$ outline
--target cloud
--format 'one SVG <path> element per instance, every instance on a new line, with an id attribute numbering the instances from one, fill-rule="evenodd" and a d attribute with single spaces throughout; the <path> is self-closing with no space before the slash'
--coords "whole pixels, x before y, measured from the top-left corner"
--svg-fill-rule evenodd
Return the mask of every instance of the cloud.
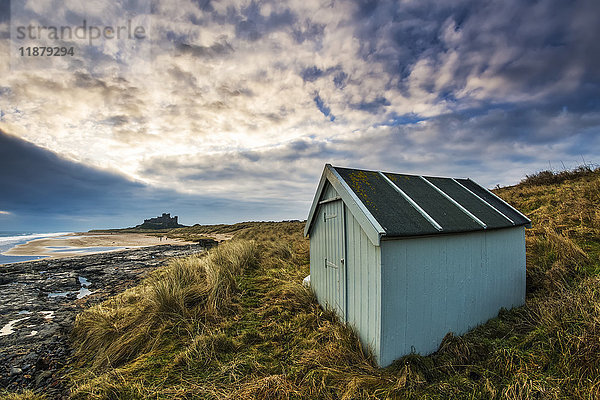
<path id="1" fill-rule="evenodd" d="M 122 196 L 154 189 L 174 197 L 234 204 L 228 197 L 253 202 L 247 215 L 259 217 L 268 204 L 274 214 L 303 215 L 324 163 L 416 173 L 469 176 L 487 185 L 516 183 L 526 173 L 553 165 L 577 163 L 582 157 L 595 163 L 600 127 L 600 28 L 595 19 L 597 5 L 593 0 L 577 0 L 568 4 L 558 0 L 493 2 L 485 0 L 363 1 L 330 2 L 317 0 L 263 1 L 158 1 L 151 16 L 139 9 L 136 18 L 151 17 L 151 40 L 139 44 L 147 51 L 131 52 L 124 43 L 105 43 L 82 49 L 59 74 L 48 69 L 15 70 L 0 62 L 0 128 L 62 159 L 91 168 L 85 172 Z M 83 10 L 63 6 L 43 10 L 46 19 L 67 12 L 76 22 Z M 109 169 L 113 177 L 98 178 L 95 171 Z M 0 39 L 0 52 L 9 52 L 8 41 Z M 95 206 L 91 199 L 81 209 Z M 27 191 L 25 183 L 17 189 Z"/>
<path id="2" fill-rule="evenodd" d="M 227 197 L 182 194 L 132 181 L 117 173 L 90 168 L 64 159 L 52 153 L 0 131 L 0 169 L 11 172 L 0 175 L 0 185 L 3 189 L 3 195 L 0 199 L 0 215 L 11 216 L 15 228 L 26 229 L 56 229 L 60 227 L 67 229 L 83 229 L 134 226 L 145 218 L 165 211 L 180 215 L 183 223 L 191 224 L 199 222 L 209 223 L 234 222 L 231 216 L 234 209 L 247 218 L 257 215 L 267 218 L 271 212 L 264 204 L 245 200 L 233 200 Z M 273 214 L 283 217 L 294 210 L 277 201 L 273 203 L 282 208 Z"/>
<path id="3" fill-rule="evenodd" d="M 82 215 L 120 212 L 132 198 L 144 191 L 144 185 L 127 179 L 114 172 L 98 170 L 69 161 L 36 146 L 4 133 L 0 131 L 0 169 L 11 172 L 2 174 L 0 181 L 4 194 L 0 200 L 1 208 L 15 214 L 32 212 L 45 215 Z"/>
<path id="4" fill-rule="evenodd" d="M 3 1 L 1 2 L 0 3 L 0 23 L 10 20 L 10 1 Z"/>

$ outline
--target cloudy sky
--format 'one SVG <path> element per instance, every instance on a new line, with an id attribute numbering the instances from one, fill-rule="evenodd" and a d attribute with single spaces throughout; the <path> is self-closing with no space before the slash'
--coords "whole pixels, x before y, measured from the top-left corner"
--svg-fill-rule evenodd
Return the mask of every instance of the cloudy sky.
<path id="1" fill-rule="evenodd" d="M 272 219 L 305 219 L 324 164 L 421 174 L 468 177 L 490 187 L 517 183 L 524 175 L 543 169 L 573 167 L 583 162 L 600 162 L 600 4 L 595 0 L 512 0 L 294 1 L 128 0 L 24 0 L 11 3 L 0 1 L 0 229 L 84 229 L 133 225 L 147 217 L 170 211 L 187 224 Z M 127 21 L 144 28 L 144 38 L 87 38 L 49 38 L 47 34 L 21 39 L 16 28 L 30 25 L 78 27 L 84 19 L 88 27 L 126 26 Z M 17 47 L 42 45 L 74 47 L 73 57 L 20 57 Z"/>

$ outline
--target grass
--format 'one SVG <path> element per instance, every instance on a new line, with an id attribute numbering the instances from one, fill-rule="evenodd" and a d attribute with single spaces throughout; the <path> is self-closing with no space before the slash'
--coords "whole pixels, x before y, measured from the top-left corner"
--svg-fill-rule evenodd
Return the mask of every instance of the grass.
<path id="1" fill-rule="evenodd" d="M 558 184 L 568 180 L 578 180 L 585 176 L 594 177 L 600 169 L 597 165 L 584 164 L 572 169 L 564 169 L 560 171 L 544 170 L 526 176 L 521 182 L 522 185 L 545 185 Z"/>
<path id="2" fill-rule="evenodd" d="M 249 232 L 259 232 L 261 240 L 277 240 L 277 237 L 272 236 L 272 233 L 284 229 L 287 234 L 291 234 L 290 229 L 295 230 L 299 221 L 284 221 L 282 222 L 245 222 L 228 225 L 224 224 L 212 225 L 196 225 L 188 227 L 176 228 L 169 231 L 167 235 L 170 238 L 176 238 L 188 241 L 195 241 L 213 237 L 220 235 L 228 237 L 234 234 L 238 237 L 246 235 L 247 237 Z"/>
<path id="3" fill-rule="evenodd" d="M 154 349 L 168 344 L 172 338 L 198 329 L 202 330 L 208 321 L 226 311 L 238 287 L 236 278 L 246 270 L 256 266 L 257 258 L 257 248 L 253 241 L 234 241 L 211 250 L 205 257 L 174 258 L 166 268 L 157 271 L 144 281 L 144 283 L 123 293 L 102 304 L 93 307 L 77 316 L 73 330 L 74 346 L 79 357 L 83 359 L 93 359 L 91 366 L 93 370 L 122 365 L 133 360 L 141 354 L 151 353 Z"/>
<path id="4" fill-rule="evenodd" d="M 30 390 L 28 390 L 17 392 L 11 392 L 6 390 L 0 389 L 0 398 L 7 400 L 45 400 L 48 398 L 41 394 L 37 394 Z"/>
<path id="5" fill-rule="evenodd" d="M 175 230 L 174 235 L 232 234 L 234 238 L 200 257 L 173 260 L 166 268 L 158 270 L 137 287 L 78 315 L 72 337 L 76 351 L 71 366 L 72 397 L 76 399 L 190 399 L 194 398 L 295 399 L 420 398 L 439 399 L 600 399 L 600 279 L 598 275 L 600 248 L 600 174 L 597 170 L 575 173 L 550 183 L 528 178 L 519 185 L 500 189 L 496 192 L 530 216 L 535 227 L 527 232 L 527 301 L 524 307 L 500 312 L 498 316 L 460 338 L 448 333 L 436 353 L 425 357 L 413 354 L 397 360 L 392 366 L 379 370 L 350 327 L 340 324 L 332 312 L 320 308 L 311 292 L 300 284 L 309 271 L 308 242 L 302 236 L 303 222 L 296 221 L 197 226 Z"/>
<path id="6" fill-rule="evenodd" d="M 558 273 L 572 278 L 597 275 L 600 271 L 600 169 L 583 166 L 569 171 L 564 171 L 554 174 L 556 177 L 549 180 L 541 180 L 536 176 L 526 178 L 521 184 L 496 190 L 498 195 L 527 214 L 532 221 L 533 229 L 527 231 L 528 269 L 528 277 L 538 283 L 541 274 L 548 275 Z M 543 170 L 542 175 L 547 176 L 554 173 Z"/>

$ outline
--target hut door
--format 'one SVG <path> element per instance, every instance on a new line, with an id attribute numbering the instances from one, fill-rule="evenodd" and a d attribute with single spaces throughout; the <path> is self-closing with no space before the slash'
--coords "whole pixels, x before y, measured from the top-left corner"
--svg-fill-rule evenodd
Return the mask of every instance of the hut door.
<path id="1" fill-rule="evenodd" d="M 324 264 L 327 287 L 327 296 L 329 305 L 334 307 L 344 321 L 346 320 L 346 279 L 345 256 L 345 235 L 344 204 L 340 199 L 323 204 L 325 226 L 326 248 Z"/>

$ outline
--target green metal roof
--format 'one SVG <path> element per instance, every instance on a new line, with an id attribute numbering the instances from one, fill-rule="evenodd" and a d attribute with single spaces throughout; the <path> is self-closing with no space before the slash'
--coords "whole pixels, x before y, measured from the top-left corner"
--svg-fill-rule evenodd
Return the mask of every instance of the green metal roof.
<path id="1" fill-rule="evenodd" d="M 372 230 L 381 237 L 402 237 L 464 232 L 530 225 L 530 220 L 503 200 L 470 179 L 460 179 L 411 175 L 336 167 L 327 164 L 308 219 L 305 234 L 309 232 L 313 217 L 325 179 L 337 189 L 341 196 L 351 200 L 354 211 L 367 214 L 368 230 Z M 360 202 L 356 208 L 355 202 Z"/>

